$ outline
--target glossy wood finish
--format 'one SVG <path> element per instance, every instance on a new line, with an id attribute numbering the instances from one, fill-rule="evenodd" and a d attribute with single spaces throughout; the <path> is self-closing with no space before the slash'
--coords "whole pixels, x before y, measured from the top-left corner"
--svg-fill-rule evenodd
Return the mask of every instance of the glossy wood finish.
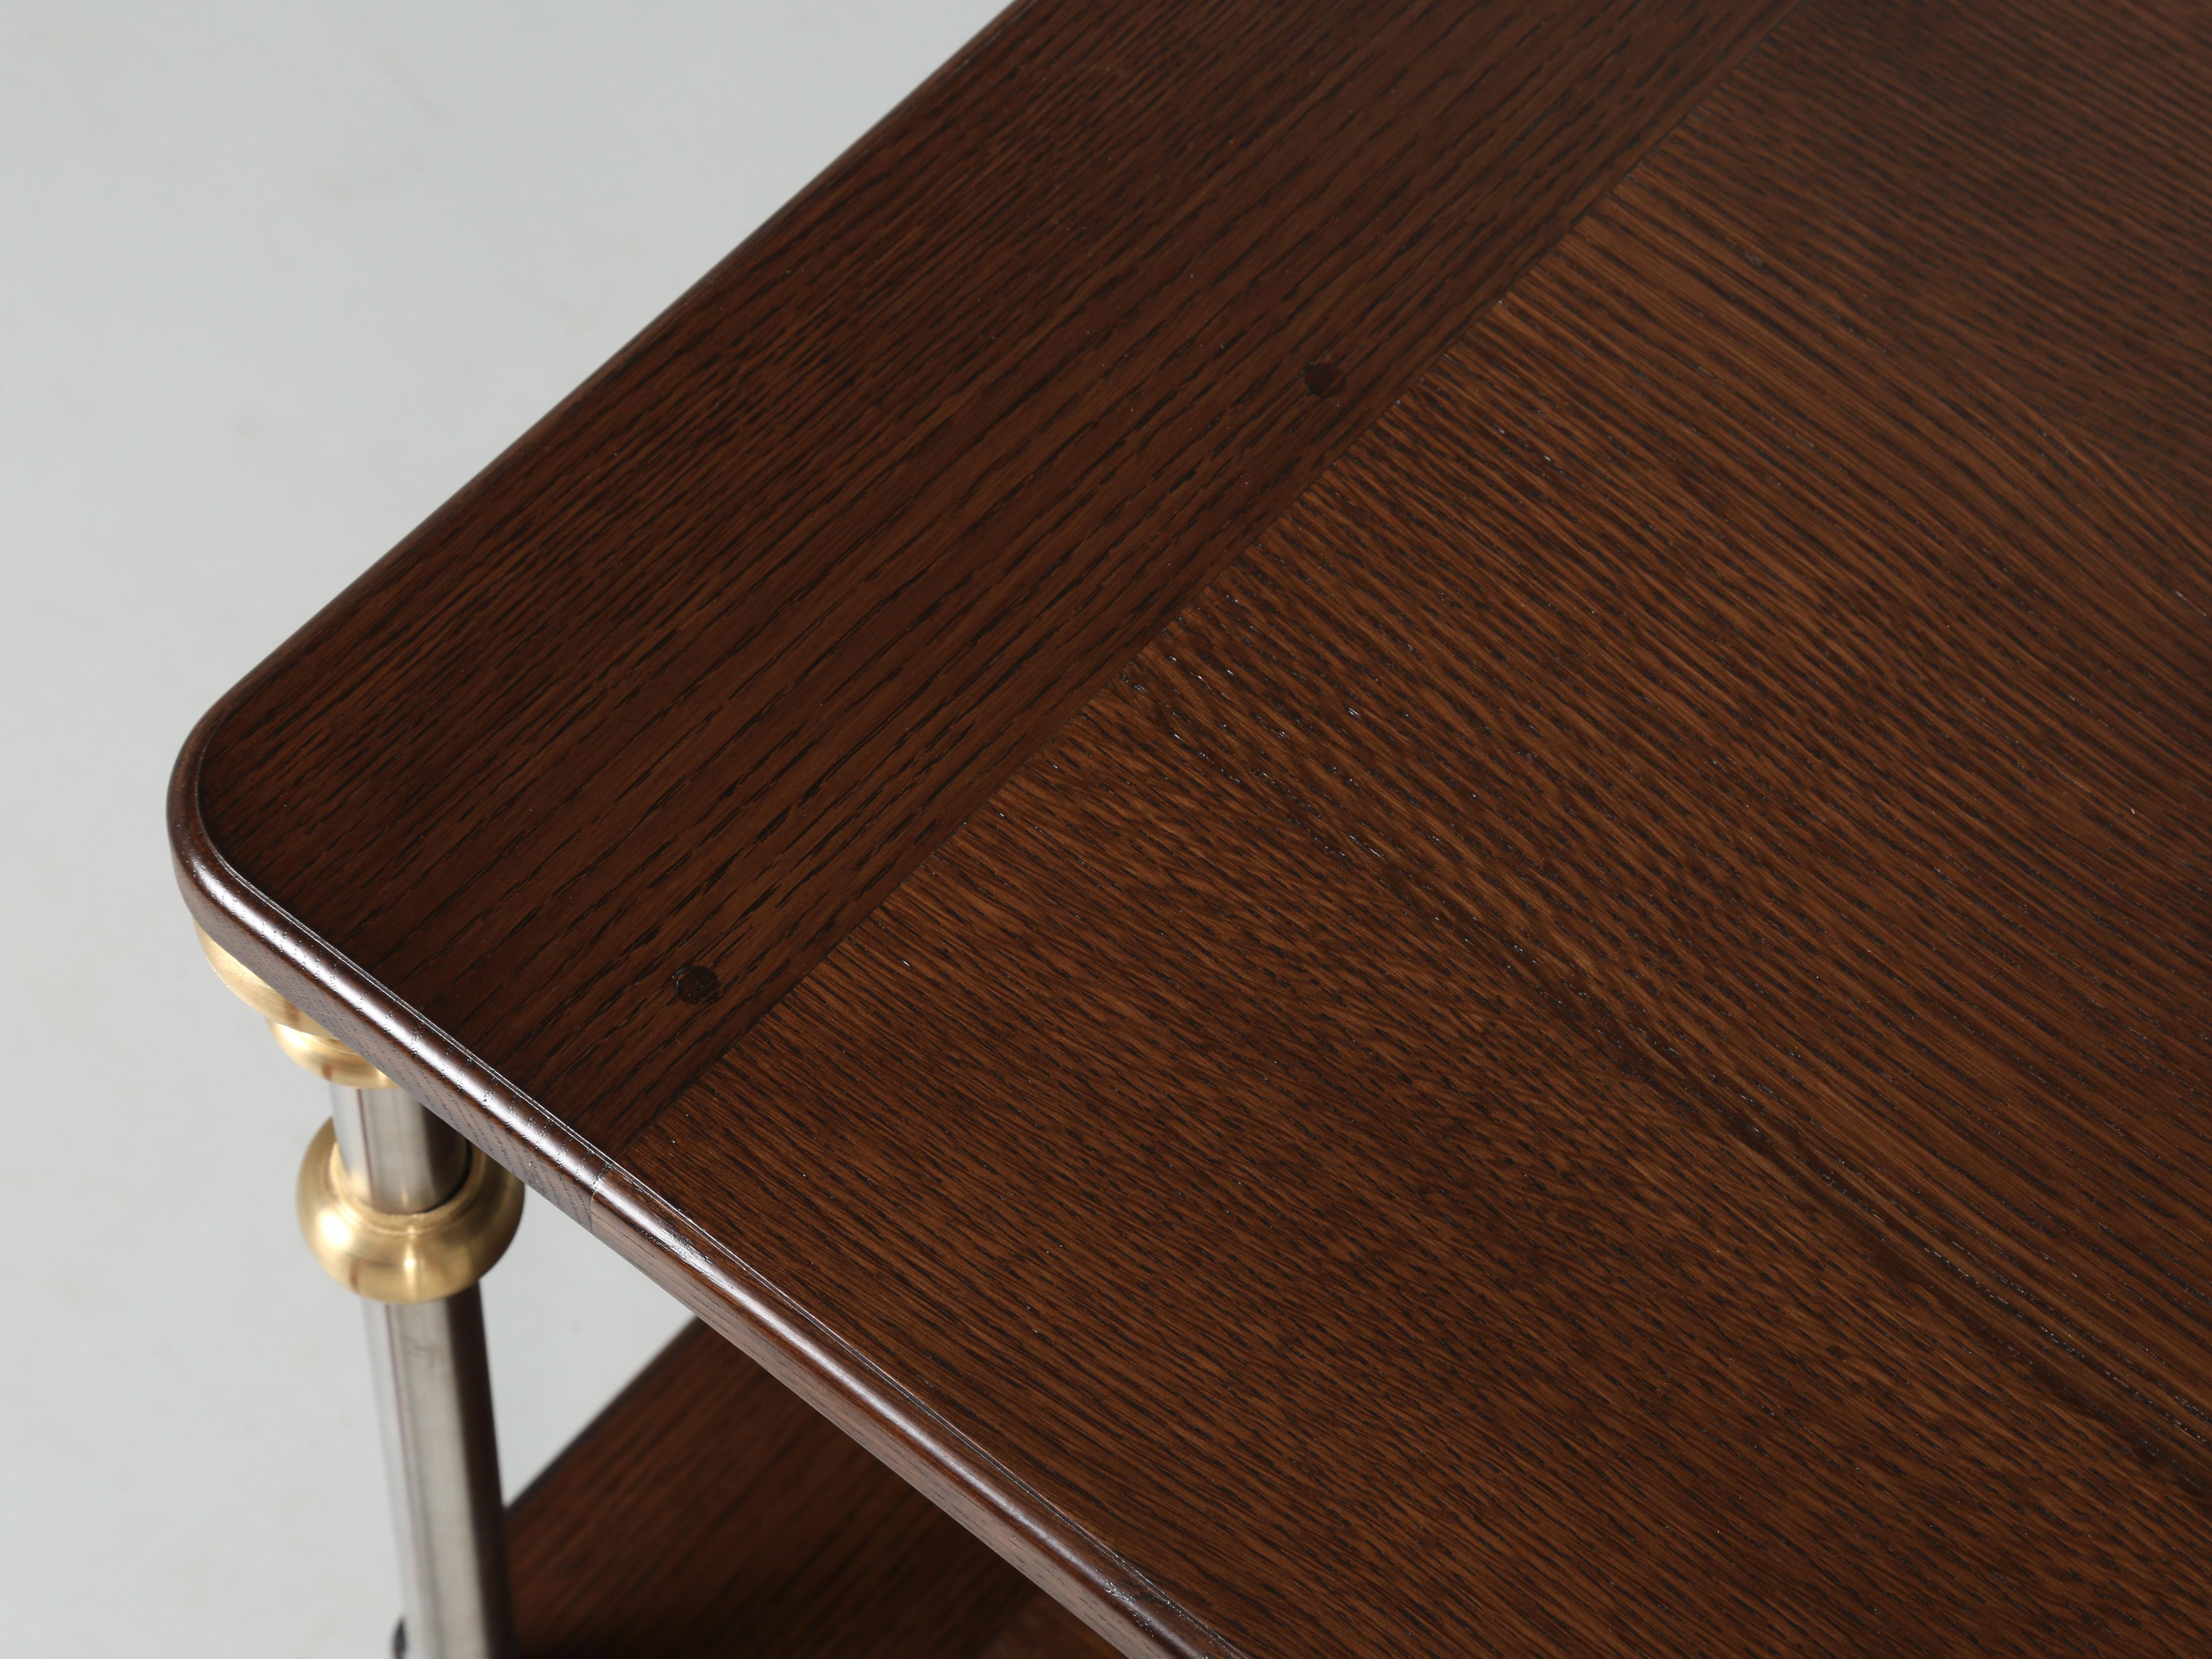
<path id="1" fill-rule="evenodd" d="M 1019 6 L 265 665 L 202 727 L 179 767 L 173 813 L 180 868 L 205 926 L 233 951 L 429 1098 L 572 1212 L 618 1142 L 743 1031 L 1321 471 L 1431 357 L 1701 94 L 1780 9 L 1780 0 L 1577 0 L 1565 5 L 1124 0 Z"/>
<path id="2" fill-rule="evenodd" d="M 818 1655 L 857 1659 L 1101 1659 L 1110 1651 L 980 1544 L 712 1334 L 696 1325 L 681 1335 L 519 1500 L 510 1514 L 521 1659 L 782 1659 Z"/>
<path id="3" fill-rule="evenodd" d="M 597 1224 L 1060 1593 L 1149 1652 L 2201 1653 L 2212 1638 L 2207 1146 L 2212 694 L 2205 432 L 2170 424 L 2204 357 L 2210 41 L 2169 13 L 2115 8 L 2086 41 L 2058 9 L 2019 0 L 1976 12 L 1818 3 L 1794 18 L 1309 493 L 625 1153 L 599 1193 Z M 2106 296 L 2106 317 L 2057 317 L 2067 291 Z"/>

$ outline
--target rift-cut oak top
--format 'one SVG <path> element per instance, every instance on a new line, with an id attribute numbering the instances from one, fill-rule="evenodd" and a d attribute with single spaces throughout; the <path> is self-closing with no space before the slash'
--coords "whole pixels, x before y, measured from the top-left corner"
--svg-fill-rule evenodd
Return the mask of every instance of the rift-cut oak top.
<path id="1" fill-rule="evenodd" d="M 518 1165 L 868 1448 L 1131 1654 L 2202 1652 L 2212 1638 L 2212 1248 L 2207 1171 L 2212 824 L 2212 32 L 2189 6 L 1924 6 L 1809 0 L 1773 30 L 1753 10 L 1242 8 L 1020 10 L 225 706 L 180 769 L 180 860 L 210 929 Z M 817 390 L 850 489 L 798 481 L 732 568 L 696 552 L 769 471 L 702 435 L 785 436 L 746 412 L 745 319 L 811 365 L 886 307 L 921 306 L 989 361 L 939 413 L 916 343 L 898 374 Z M 1099 151 L 1084 246 L 979 207 L 962 241 L 885 208 L 932 154 L 1005 155 L 1009 204 L 1081 122 L 1127 131 Z M 395 737 L 385 851 L 416 875 L 364 891 L 374 836 L 314 866 L 323 744 L 452 696 L 487 793 L 422 758 L 460 736 Z M 602 683 L 441 647 L 409 595 L 528 590 L 567 579 L 618 644 Z M 994 246 L 1035 338 L 856 272 L 833 303 L 808 249 Z M 684 572 L 698 633 L 627 608 L 608 513 L 655 476 L 681 486 L 637 498 L 673 539 L 617 550 Z M 430 666 L 367 674 L 334 641 L 419 635 Z M 539 641 L 536 622 L 451 611 L 473 641 Z M 1029 144 L 969 132 L 963 112 L 1013 107 Z M 1170 157 L 1211 171 L 1152 224 Z M 1212 59 L 1116 53 L 1172 33 Z M 1048 64 L 1066 99 L 1005 100 Z M 1115 69 L 1188 84 L 1085 92 Z M 665 995 L 696 963 L 720 1000 Z M 1341 266 L 1320 225 L 1368 227 Z M 242 814 L 304 802 L 297 827 Z"/>
<path id="2" fill-rule="evenodd" d="M 609 1152 L 742 1032 L 1221 566 L 1259 533 L 1437 350 L 1684 112 L 1780 8 L 1780 0 L 1577 0 L 1563 7 L 1323 0 L 1020 4 L 228 698 L 188 749 L 175 795 L 179 856 L 209 931 L 362 1033 L 370 1048 L 403 1048 L 434 1097 L 459 1101 L 538 1187 L 575 1211 Z"/>
<path id="3" fill-rule="evenodd" d="M 2212 541 L 2205 519 L 2212 246 L 2212 43 L 2120 9 L 2087 42 L 2056 13 L 2020 3 L 1975 15 L 1849 5 L 1803 8 L 762 1023 L 631 1142 L 598 1197 L 599 1225 L 738 1334 L 846 1377 L 848 1418 L 928 1424 L 953 1503 L 987 1485 L 1005 1535 L 1061 1540 L 1061 1569 L 1166 1652 L 2194 1654 L 2212 1645 Z"/>

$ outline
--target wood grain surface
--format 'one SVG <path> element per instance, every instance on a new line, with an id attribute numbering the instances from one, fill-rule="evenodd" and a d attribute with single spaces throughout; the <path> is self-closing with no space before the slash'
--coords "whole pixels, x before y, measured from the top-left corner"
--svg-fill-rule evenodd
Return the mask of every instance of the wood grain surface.
<path id="1" fill-rule="evenodd" d="M 2212 1641 L 2207 1120 L 2212 843 L 2212 470 L 2201 422 L 2212 46 L 2199 12 L 2113 6 L 2087 31 L 2043 0 L 1962 9 L 1815 0 L 1777 34 L 816 969 L 628 1146 L 597 1202 L 601 1231 L 1133 1653 L 2202 1653 Z"/>
<path id="2" fill-rule="evenodd" d="M 191 742 L 172 799 L 179 869 L 208 931 L 574 1212 L 610 1149 L 745 1029 L 1309 483 L 1435 353 L 1695 101 L 1781 9 L 1782 0 L 1576 0 L 1559 5 L 1357 0 L 1121 0 L 1018 6 L 226 700 Z"/>
<path id="3" fill-rule="evenodd" d="M 1000 1559 L 710 1332 L 693 1325 L 518 1499 L 509 1516 L 521 1659 L 1099 1659 L 1109 1650 Z"/>

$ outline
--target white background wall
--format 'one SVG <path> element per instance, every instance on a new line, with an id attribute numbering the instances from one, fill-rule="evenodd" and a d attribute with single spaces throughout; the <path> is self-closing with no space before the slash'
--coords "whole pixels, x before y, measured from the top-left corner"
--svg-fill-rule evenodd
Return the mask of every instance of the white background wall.
<path id="1" fill-rule="evenodd" d="M 398 1607 L 357 1307 L 308 1261 L 292 1220 L 292 1176 L 320 1110 L 320 1085 L 290 1066 L 202 964 L 167 865 L 161 803 L 168 766 L 194 718 L 222 690 L 482 465 L 987 21 L 994 0 L 724 0 L 724 3 L 299 0 L 0 0 L 0 1651 L 32 1658 L 376 1656 Z M 486 1297 L 509 1491 L 527 1480 L 680 1323 L 678 1310 L 547 1206 L 535 1202 Z"/>

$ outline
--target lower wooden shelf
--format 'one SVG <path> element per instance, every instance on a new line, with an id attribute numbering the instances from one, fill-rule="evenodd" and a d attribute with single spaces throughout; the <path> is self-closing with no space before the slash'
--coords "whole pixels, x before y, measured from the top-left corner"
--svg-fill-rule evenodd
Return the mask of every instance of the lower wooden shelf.
<path id="1" fill-rule="evenodd" d="M 695 1324 L 677 1338 L 511 1507 L 510 1540 L 522 1659 L 1110 1659 L 1112 1650 L 960 1527 L 705 1327 Z"/>

